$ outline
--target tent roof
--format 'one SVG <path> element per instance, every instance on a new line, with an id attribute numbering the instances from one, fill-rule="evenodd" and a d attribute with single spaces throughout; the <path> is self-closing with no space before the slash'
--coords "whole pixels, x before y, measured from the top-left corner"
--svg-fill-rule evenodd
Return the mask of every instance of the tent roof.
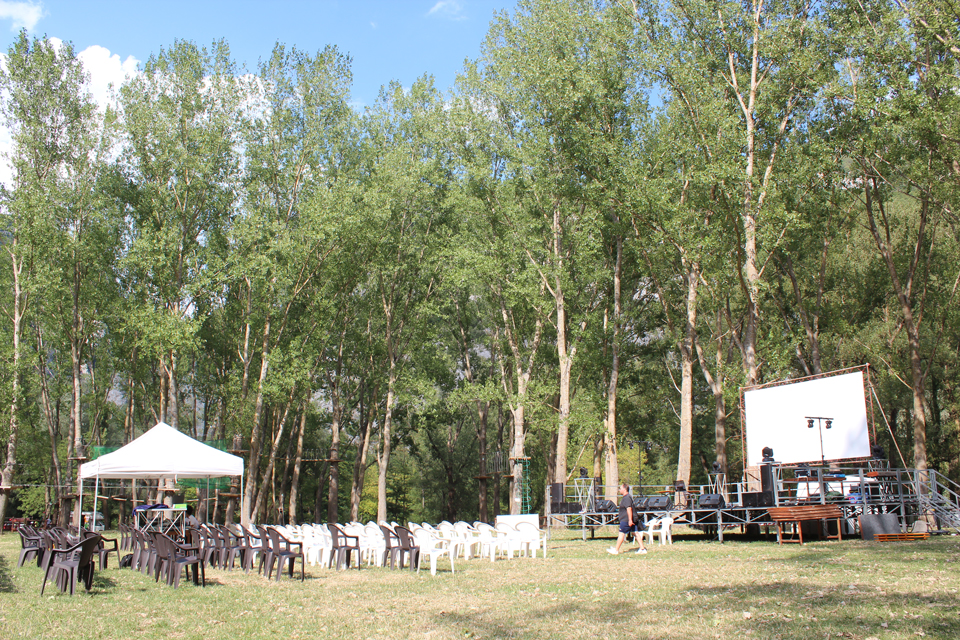
<path id="1" fill-rule="evenodd" d="M 151 429 L 122 448 L 81 465 L 81 478 L 198 478 L 243 475 L 243 458 L 219 450 L 202 443 L 161 422 Z"/>

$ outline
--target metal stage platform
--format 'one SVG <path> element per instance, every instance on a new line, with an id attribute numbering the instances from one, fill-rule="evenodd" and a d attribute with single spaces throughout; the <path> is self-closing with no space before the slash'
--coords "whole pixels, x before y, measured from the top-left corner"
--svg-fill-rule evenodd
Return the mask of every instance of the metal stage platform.
<path id="1" fill-rule="evenodd" d="M 859 516 L 866 514 L 896 514 L 904 533 L 918 520 L 924 520 L 932 533 L 960 533 L 960 486 L 933 470 L 898 469 L 874 462 L 866 467 L 832 467 L 823 469 L 774 465 L 768 471 L 767 492 L 749 482 L 727 485 L 712 476 L 710 485 L 692 486 L 681 492 L 674 487 L 630 487 L 636 501 L 644 496 L 669 496 L 671 504 L 667 508 L 638 510 L 635 519 L 644 527 L 651 520 L 670 512 L 676 525 L 687 525 L 713 535 L 722 543 L 725 529 L 745 531 L 751 526 L 775 526 L 767 511 L 769 507 L 805 504 L 836 504 L 843 510 L 843 536 L 860 536 Z M 593 536 L 597 528 L 618 525 L 618 512 L 602 512 L 595 509 L 605 488 L 593 484 L 587 489 L 582 478 L 567 488 L 564 510 L 580 510 L 574 513 L 548 513 L 545 519 L 546 526 L 581 529 L 584 540 Z M 723 507 L 699 507 L 700 498 L 705 495 L 721 495 L 725 499 Z"/>

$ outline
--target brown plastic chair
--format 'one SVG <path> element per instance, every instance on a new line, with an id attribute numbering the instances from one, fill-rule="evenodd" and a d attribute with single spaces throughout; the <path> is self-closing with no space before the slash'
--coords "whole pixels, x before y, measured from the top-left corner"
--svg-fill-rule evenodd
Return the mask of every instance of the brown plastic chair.
<path id="1" fill-rule="evenodd" d="M 118 566 L 120 560 L 118 542 L 117 538 L 105 538 L 100 534 L 101 541 L 98 550 L 98 557 L 100 570 L 106 569 L 108 565 L 108 557 L 111 552 L 116 554 Z M 91 531 L 83 531 L 84 538 L 94 535 L 99 535 Z"/>
<path id="2" fill-rule="evenodd" d="M 383 534 L 385 546 L 381 562 L 381 566 L 386 566 L 386 561 L 389 554 L 390 560 L 390 568 L 394 569 L 396 565 L 396 561 L 403 551 L 401 547 L 399 536 L 388 526 L 381 524 L 379 526 Z"/>
<path id="3" fill-rule="evenodd" d="M 301 562 L 301 581 L 304 581 L 304 555 L 301 543 L 291 542 L 276 529 L 268 526 L 267 530 L 271 544 L 272 560 L 277 563 L 277 570 L 276 574 L 278 582 L 282 574 L 284 562 L 288 562 L 289 577 L 293 577 L 296 560 L 299 558 Z M 295 551 L 294 547 L 299 547 Z M 270 574 L 268 569 L 268 579 Z"/>
<path id="4" fill-rule="evenodd" d="M 261 543 L 260 552 L 260 559 L 258 567 L 258 573 L 263 572 L 265 576 L 269 577 L 272 572 L 274 557 L 274 549 L 267 527 L 260 525 L 255 525 L 258 532 Z"/>
<path id="5" fill-rule="evenodd" d="M 235 560 L 239 554 L 241 567 L 243 563 L 244 541 L 243 536 L 235 533 L 228 527 L 224 525 L 216 526 L 222 544 L 221 555 L 221 568 L 226 569 L 233 569 Z"/>
<path id="6" fill-rule="evenodd" d="M 39 567 L 43 549 L 40 536 L 39 535 L 33 536 L 28 533 L 24 528 L 17 529 L 21 539 L 22 547 L 18 559 L 17 568 L 21 568 L 28 559 L 36 558 Z"/>
<path id="7" fill-rule="evenodd" d="M 190 566 L 193 566 L 193 580 L 195 585 L 201 585 L 200 577 L 202 580 L 202 586 L 205 586 L 205 573 L 204 564 L 199 556 L 195 553 L 193 549 L 182 546 L 165 534 L 157 533 L 154 538 L 157 550 L 157 564 L 155 572 L 155 580 L 159 580 L 160 574 L 164 575 L 167 584 L 176 588 L 180 585 L 181 569 L 186 570 L 187 577 L 190 577 Z"/>
<path id="8" fill-rule="evenodd" d="M 62 592 L 69 590 L 71 597 L 75 592 L 75 584 L 82 579 L 88 592 L 91 588 L 95 565 L 94 561 L 100 542 L 100 536 L 95 534 L 68 548 L 55 548 L 48 550 L 44 557 L 44 575 L 40 595 L 43 595 L 47 580 L 52 578 L 56 581 Z"/>
<path id="9" fill-rule="evenodd" d="M 254 557 L 259 554 L 264 543 L 257 534 L 245 527 L 241 527 L 244 540 L 241 553 L 241 563 L 245 573 L 247 573 L 254 567 Z"/>
<path id="10" fill-rule="evenodd" d="M 400 541 L 399 562 L 400 567 L 403 568 L 404 558 L 406 555 L 410 570 L 413 571 L 417 569 L 419 562 L 420 549 L 416 542 L 415 537 L 409 529 L 397 525 L 394 529 Z"/>
<path id="11" fill-rule="evenodd" d="M 359 536 L 355 536 L 347 535 L 339 525 L 333 524 L 328 524 L 328 529 L 331 535 L 332 548 L 330 566 L 335 567 L 339 570 L 345 567 L 349 569 L 350 565 L 351 553 L 356 550 L 356 565 L 359 571 L 361 565 L 360 556 Z"/>

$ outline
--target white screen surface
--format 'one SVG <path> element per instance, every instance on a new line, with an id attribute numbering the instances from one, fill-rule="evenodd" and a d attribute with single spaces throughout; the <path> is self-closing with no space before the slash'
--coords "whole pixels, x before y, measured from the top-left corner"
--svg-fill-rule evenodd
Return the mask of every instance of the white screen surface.
<path id="1" fill-rule="evenodd" d="M 862 371 L 765 388 L 744 391 L 744 402 L 746 429 L 747 465 L 753 466 L 761 463 L 763 447 L 773 448 L 775 461 L 787 464 L 865 457 L 869 457 L 870 449 Z M 808 428 L 807 416 L 817 416 L 832 419 L 832 429 L 826 429 L 825 420 L 815 421 L 813 428 Z"/>

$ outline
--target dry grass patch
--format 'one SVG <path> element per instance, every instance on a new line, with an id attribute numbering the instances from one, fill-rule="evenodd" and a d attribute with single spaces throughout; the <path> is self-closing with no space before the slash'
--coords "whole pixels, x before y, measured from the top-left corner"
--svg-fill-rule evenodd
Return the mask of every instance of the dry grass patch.
<path id="1" fill-rule="evenodd" d="M 307 578 L 274 582 L 254 574 L 208 570 L 206 589 L 184 582 L 177 591 L 138 573 L 112 568 L 97 574 L 92 593 L 69 597 L 56 592 L 39 598 L 40 572 L 33 564 L 15 570 L 20 538 L 8 534 L 0 537 L 0 627 L 3 638 L 181 638 L 226 639 L 268 637 L 297 638 L 660 638 L 828 638 L 889 639 L 922 637 L 952 639 L 960 637 L 960 537 L 907 543 L 867 543 L 857 540 L 780 547 L 773 542 L 711 542 L 695 536 L 678 537 L 674 546 L 654 546 L 648 556 L 606 554 L 614 534 L 612 530 L 584 543 L 575 532 L 554 534 L 548 558 L 458 562 L 454 575 L 442 561 L 439 575 L 371 568 L 334 572 L 307 566 Z"/>

